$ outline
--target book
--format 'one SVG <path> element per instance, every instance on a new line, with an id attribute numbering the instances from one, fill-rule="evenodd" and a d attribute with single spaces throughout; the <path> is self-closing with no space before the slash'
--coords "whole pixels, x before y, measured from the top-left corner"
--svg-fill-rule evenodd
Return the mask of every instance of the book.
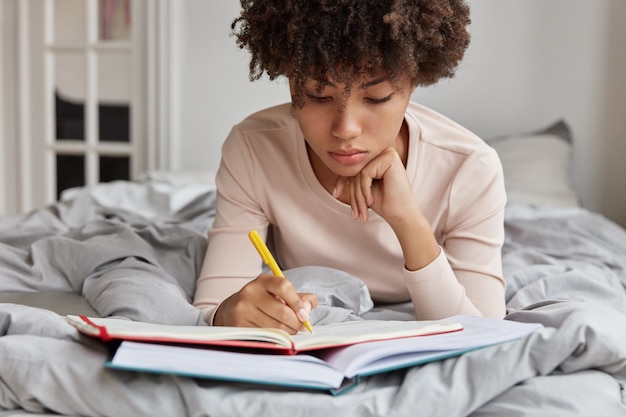
<path id="1" fill-rule="evenodd" d="M 234 350 L 205 343 L 184 345 L 163 343 L 163 336 L 159 342 L 128 340 L 122 342 L 104 366 L 113 369 L 173 375 L 312 390 L 323 390 L 338 396 L 358 384 L 363 377 L 419 365 L 460 355 L 482 348 L 523 338 L 542 327 L 540 323 L 523 323 L 505 320 L 464 316 L 455 316 L 440 322 L 446 325 L 453 323 L 463 331 L 448 331 L 436 333 L 424 333 L 420 336 L 407 336 L 354 343 L 341 342 L 332 348 L 311 348 L 302 353 L 285 355 L 263 350 Z M 379 329 L 383 322 L 373 321 L 364 321 L 315 326 L 315 334 L 323 333 L 328 326 L 333 334 L 342 328 L 360 327 L 363 332 L 366 328 Z M 413 323 L 419 327 L 420 322 L 404 322 Z M 426 327 L 434 324 L 429 321 Z"/>
<path id="2" fill-rule="evenodd" d="M 449 320 L 431 321 L 391 321 L 375 320 L 353 321 L 321 326 L 313 333 L 301 332 L 293 336 L 281 329 L 216 326 L 188 326 L 156 324 L 112 318 L 96 318 L 84 316 L 68 315 L 65 319 L 82 333 L 107 341 L 124 340 L 132 341 L 222 346 L 255 349 L 265 349 L 290 354 L 380 340 L 394 339 L 428 335 L 462 330 L 461 324 Z"/>

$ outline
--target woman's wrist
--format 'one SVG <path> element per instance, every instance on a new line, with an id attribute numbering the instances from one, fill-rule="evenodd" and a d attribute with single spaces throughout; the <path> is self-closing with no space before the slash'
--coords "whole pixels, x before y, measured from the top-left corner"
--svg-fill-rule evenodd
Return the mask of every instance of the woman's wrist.
<path id="1" fill-rule="evenodd" d="M 419 270 L 431 263 L 439 254 L 441 249 L 435 238 L 430 225 L 424 216 L 420 212 L 416 215 L 412 216 L 410 220 L 401 225 L 395 225 L 394 230 L 402 249 L 405 262 L 405 268 L 410 271 Z"/>
<path id="2" fill-rule="evenodd" d="M 222 313 L 223 308 L 221 308 L 226 300 L 224 300 L 218 304 L 215 308 L 213 312 L 212 319 L 210 325 L 215 326 L 220 326 L 224 324 L 221 312 Z"/>

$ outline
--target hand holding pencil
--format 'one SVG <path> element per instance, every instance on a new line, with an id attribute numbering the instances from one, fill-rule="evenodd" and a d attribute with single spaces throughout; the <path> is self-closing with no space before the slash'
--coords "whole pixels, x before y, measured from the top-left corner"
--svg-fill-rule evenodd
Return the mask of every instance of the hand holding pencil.
<path id="1" fill-rule="evenodd" d="M 292 334 L 296 333 L 304 328 L 310 331 L 309 313 L 312 309 L 317 307 L 318 300 L 314 293 L 298 293 L 290 281 L 286 279 L 258 233 L 254 231 L 249 234 L 250 239 L 261 256 L 271 269 L 272 273 L 262 273 L 254 279 L 250 280 L 239 290 L 222 301 L 215 312 L 212 324 L 218 326 L 280 328 Z"/>
<path id="2" fill-rule="evenodd" d="M 285 278 L 283 274 L 268 248 L 267 246 L 256 230 L 253 230 L 248 233 L 249 238 L 263 260 L 268 266 L 275 276 Z M 308 319 L 308 312 L 304 309 L 296 311 L 296 313 L 303 325 L 310 333 L 313 333 L 313 329 Z"/>

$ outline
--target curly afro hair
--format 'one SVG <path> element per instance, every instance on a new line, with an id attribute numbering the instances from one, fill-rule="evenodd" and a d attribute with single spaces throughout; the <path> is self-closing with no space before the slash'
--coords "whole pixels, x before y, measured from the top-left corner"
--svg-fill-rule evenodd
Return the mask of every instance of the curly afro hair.
<path id="1" fill-rule="evenodd" d="M 408 76 L 415 85 L 430 85 L 445 77 L 452 77 L 470 42 L 470 36 L 467 30 L 470 20 L 469 6 L 462 0 L 241 0 L 241 15 L 233 21 L 231 27 L 238 46 L 251 52 L 249 71 L 250 80 L 256 80 L 267 74 L 270 80 L 285 76 L 295 81 L 295 101 L 301 103 L 303 87 L 307 79 L 331 79 L 345 84 L 350 89 L 352 79 L 361 74 L 382 73 L 393 83 Z"/>

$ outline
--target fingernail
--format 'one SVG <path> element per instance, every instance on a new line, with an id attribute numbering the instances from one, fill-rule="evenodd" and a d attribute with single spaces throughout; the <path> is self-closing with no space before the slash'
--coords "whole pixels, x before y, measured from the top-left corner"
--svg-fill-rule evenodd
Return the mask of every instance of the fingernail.
<path id="1" fill-rule="evenodd" d="M 332 192 L 332 196 L 335 198 L 338 198 L 338 187 L 335 186 Z"/>
<path id="2" fill-rule="evenodd" d="M 309 319 L 309 315 L 306 309 L 305 308 L 301 308 L 298 312 L 297 315 L 300 321 L 303 322 L 308 321 Z"/>

